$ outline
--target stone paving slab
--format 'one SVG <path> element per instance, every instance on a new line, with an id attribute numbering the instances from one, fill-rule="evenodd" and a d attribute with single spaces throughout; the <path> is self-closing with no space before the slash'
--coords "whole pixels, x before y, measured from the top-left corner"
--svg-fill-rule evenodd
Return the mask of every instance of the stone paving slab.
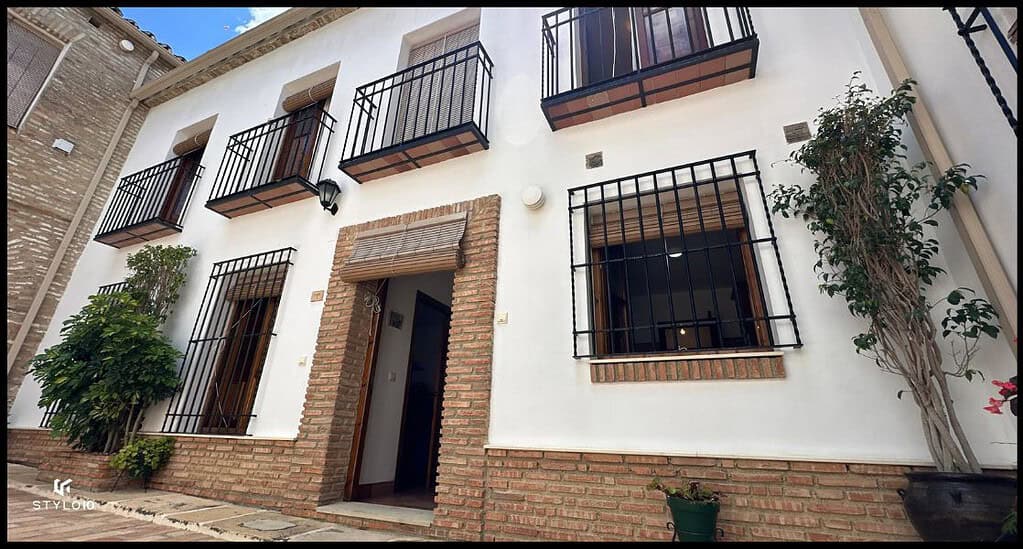
<path id="1" fill-rule="evenodd" d="M 428 541 L 423 538 L 400 533 L 364 530 L 342 526 L 329 522 L 297 517 L 261 508 L 229 504 L 216 500 L 157 490 L 144 491 L 136 488 L 103 492 L 91 492 L 74 488 L 69 496 L 54 495 L 51 483 L 36 480 L 36 469 L 8 463 L 8 539 L 58 541 L 184 541 L 215 540 L 252 541 L 256 540 L 337 541 Z M 60 501 L 63 506 L 80 505 L 90 501 L 95 509 L 86 512 L 53 510 L 59 520 L 55 520 L 32 511 L 32 500 Z M 22 512 L 12 513 L 12 508 L 19 505 Z"/>

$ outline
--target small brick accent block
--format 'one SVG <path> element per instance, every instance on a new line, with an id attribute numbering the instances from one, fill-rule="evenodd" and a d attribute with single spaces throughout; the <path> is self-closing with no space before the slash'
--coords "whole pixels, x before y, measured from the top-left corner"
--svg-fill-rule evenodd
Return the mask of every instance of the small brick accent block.
<path id="1" fill-rule="evenodd" d="M 697 380 L 743 379 L 752 379 L 785 378 L 785 373 L 782 356 L 760 357 L 709 359 L 696 359 L 692 360 L 678 359 L 642 362 L 612 362 L 590 363 L 590 378 L 592 383 L 688 381 Z"/>
<path id="2" fill-rule="evenodd" d="M 670 520 L 663 494 L 644 488 L 655 475 L 672 485 L 678 485 L 691 478 L 723 493 L 718 525 L 724 532 L 724 541 L 782 540 L 804 541 L 919 540 L 905 513 L 896 489 L 907 486 L 903 474 L 911 467 L 820 462 L 728 459 L 721 458 L 487 449 L 488 495 L 485 510 L 484 540 L 668 540 L 672 537 L 665 524 Z"/>

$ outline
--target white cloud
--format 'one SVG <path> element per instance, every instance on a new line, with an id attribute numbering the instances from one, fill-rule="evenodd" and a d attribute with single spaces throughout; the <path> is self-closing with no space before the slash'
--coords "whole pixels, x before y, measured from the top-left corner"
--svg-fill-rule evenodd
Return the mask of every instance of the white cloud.
<path id="1" fill-rule="evenodd" d="M 242 25 L 236 26 L 234 30 L 238 34 L 245 32 L 274 17 L 290 8 L 266 8 L 260 7 L 258 8 L 248 8 L 250 19 Z"/>

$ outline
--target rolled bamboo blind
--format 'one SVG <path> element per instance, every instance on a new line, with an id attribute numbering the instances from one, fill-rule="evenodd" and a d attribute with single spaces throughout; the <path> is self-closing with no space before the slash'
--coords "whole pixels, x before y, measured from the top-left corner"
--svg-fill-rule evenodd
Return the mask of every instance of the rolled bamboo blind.
<path id="1" fill-rule="evenodd" d="M 332 95 L 336 79 L 330 79 L 330 80 L 317 84 L 299 92 L 286 97 L 282 102 L 282 106 L 286 112 L 293 112 L 307 106 L 328 98 Z"/>
<path id="2" fill-rule="evenodd" d="M 231 279 L 227 283 L 227 289 L 224 295 L 224 299 L 230 301 L 236 301 L 276 296 L 281 295 L 283 289 L 288 263 L 278 263 L 242 271 L 229 275 Z"/>
<path id="3" fill-rule="evenodd" d="M 680 212 L 685 234 L 706 231 L 716 231 L 724 228 L 736 229 L 745 227 L 737 190 L 722 189 L 720 193 L 720 209 L 716 195 L 701 190 L 698 210 L 695 193 L 690 188 L 685 196 L 680 190 L 677 202 L 673 191 L 661 191 L 656 198 L 652 194 L 642 197 L 642 207 L 638 206 L 635 197 L 625 198 L 620 212 L 617 201 L 606 202 L 603 211 L 599 204 L 590 206 L 589 237 L 591 247 L 605 246 L 605 233 L 608 246 L 661 238 L 661 227 L 665 236 L 679 236 L 679 216 Z M 658 218 L 658 201 L 660 206 L 660 222 Z M 703 223 L 701 228 L 700 220 L 701 214 Z M 639 227 L 642 220 L 642 233 Z M 642 210 L 641 218 L 638 210 Z"/>
<path id="4" fill-rule="evenodd" d="M 341 268 L 340 277 L 346 283 L 431 272 L 457 270 L 464 262 L 460 243 L 464 234 L 467 217 L 465 211 L 453 214 L 391 227 L 363 231 L 356 236 L 352 254 Z"/>
<path id="5" fill-rule="evenodd" d="M 176 156 L 180 156 L 205 146 L 208 141 L 213 129 L 204 131 L 174 145 L 172 149 Z"/>

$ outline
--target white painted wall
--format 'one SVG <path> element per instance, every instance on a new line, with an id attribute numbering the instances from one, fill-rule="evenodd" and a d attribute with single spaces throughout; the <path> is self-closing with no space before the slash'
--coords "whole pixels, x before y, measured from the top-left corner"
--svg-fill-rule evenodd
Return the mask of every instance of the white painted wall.
<path id="1" fill-rule="evenodd" d="M 181 234 L 160 241 L 198 247 L 190 281 L 166 331 L 181 349 L 187 342 L 212 262 L 288 246 L 297 248 L 256 402 L 250 435 L 295 436 L 309 372 L 298 361 L 313 355 L 322 303 L 309 303 L 309 292 L 326 288 L 337 231 L 342 226 L 496 193 L 503 197 L 500 226 L 497 311 L 508 313 L 508 324 L 495 326 L 490 442 L 494 445 L 765 457 L 930 462 L 913 402 L 894 398 L 903 383 L 854 353 L 849 338 L 861 329 L 841 302 L 819 295 L 812 269 L 815 258 L 805 227 L 795 220 L 774 220 L 804 347 L 785 352 L 786 379 L 591 385 L 585 360 L 572 360 L 567 188 L 756 148 L 765 187 L 810 180 L 795 167 L 780 162 L 795 148 L 785 143 L 782 125 L 811 119 L 821 105 L 831 105 L 854 70 L 863 70 L 866 82 L 877 90 L 889 87 L 856 9 L 751 9 L 761 43 L 756 79 L 552 133 L 539 108 L 540 18 L 548 9 L 482 9 L 480 38 L 495 64 L 490 127 L 490 150 L 362 185 L 355 184 L 336 169 L 354 88 L 392 72 L 400 59 L 404 35 L 457 11 L 453 9 L 405 9 L 363 9 L 151 110 L 125 165 L 125 175 L 162 161 L 177 129 L 216 114 L 218 118 L 203 160 L 208 169 L 193 197 Z M 204 208 L 229 135 L 265 121 L 274 113 L 281 86 L 336 61 L 341 63 L 330 111 L 341 128 L 331 141 L 324 175 L 342 182 L 343 194 L 336 218 L 323 213 L 314 199 L 230 220 Z M 1016 462 L 1016 419 L 991 416 L 981 410 L 995 390 L 988 382 L 953 382 L 961 416 L 982 462 L 997 466 Z M 43 341 L 44 348 L 58 341 L 60 323 L 79 308 L 98 285 L 121 279 L 129 252 L 89 243 Z M 934 293 L 979 284 L 949 220 L 940 233 L 953 274 Z M 989 342 L 976 360 L 989 378 L 1006 379 L 1016 368 L 1006 344 Z M 27 380 L 12 410 L 11 423 L 19 427 L 39 424 L 38 386 Z M 522 188 L 533 183 L 544 188 L 548 202 L 538 211 L 527 210 L 518 199 Z M 1005 192 L 1004 204 L 1015 204 L 1015 178 L 994 182 L 989 192 Z M 584 170 L 585 153 L 604 151 L 604 167 Z M 154 410 L 145 427 L 158 428 L 162 410 Z M 981 94 L 968 100 L 978 105 L 990 98 Z M 1016 211 L 1003 213 L 1015 228 Z M 964 79 L 962 74 L 949 72 L 944 79 Z M 1015 165 L 1015 153 L 1002 159 Z"/>
<path id="2" fill-rule="evenodd" d="M 359 483 L 365 484 L 394 481 L 397 452 L 400 434 L 417 291 L 421 291 L 450 307 L 453 281 L 453 272 L 439 272 L 406 277 L 390 278 L 386 302 L 383 309 L 384 321 L 374 374 Z M 388 325 L 391 310 L 403 316 L 403 322 L 400 330 Z"/>

